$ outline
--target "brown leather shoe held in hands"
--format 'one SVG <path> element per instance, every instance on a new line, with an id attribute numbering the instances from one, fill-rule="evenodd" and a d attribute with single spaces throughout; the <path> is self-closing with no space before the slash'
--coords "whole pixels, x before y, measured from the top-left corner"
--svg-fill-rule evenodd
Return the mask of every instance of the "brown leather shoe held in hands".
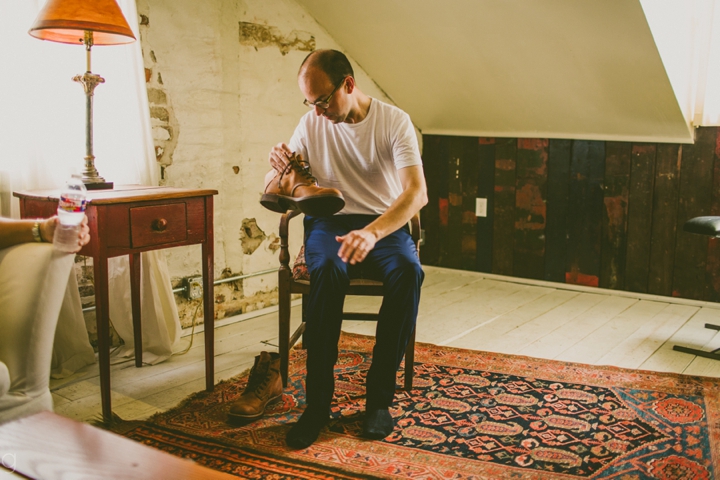
<path id="1" fill-rule="evenodd" d="M 239 399 L 232 403 L 228 414 L 229 420 L 244 422 L 257 419 L 263 415 L 268 404 L 282 397 L 283 389 L 280 371 L 280 355 L 276 353 L 270 353 L 262 351 L 260 355 L 255 357 L 255 362 L 250 372 L 247 386 Z"/>
<path id="2" fill-rule="evenodd" d="M 290 159 L 287 166 L 283 172 L 279 172 L 267 185 L 260 202 L 263 206 L 275 212 L 284 213 L 289 210 L 299 210 L 307 215 L 319 217 L 331 216 L 341 210 L 345 204 L 344 198 L 339 190 L 332 188 L 323 188 L 318 186 L 317 179 L 311 174 L 309 163 L 299 158 Z"/>

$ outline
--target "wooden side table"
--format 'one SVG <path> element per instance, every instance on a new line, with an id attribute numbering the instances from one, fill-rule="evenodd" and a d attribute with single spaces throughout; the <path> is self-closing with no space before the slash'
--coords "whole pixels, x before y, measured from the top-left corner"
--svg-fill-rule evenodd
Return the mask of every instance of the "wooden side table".
<path id="1" fill-rule="evenodd" d="M 131 186 L 118 186 L 112 190 L 89 190 L 86 212 L 89 222 L 91 240 L 79 253 L 93 258 L 100 383 L 103 420 L 112 422 L 110 386 L 110 352 L 108 296 L 108 258 L 129 254 L 131 295 L 136 367 L 142 367 L 142 340 L 140 310 L 140 252 L 186 245 L 202 244 L 202 257 L 206 382 L 206 390 L 211 391 L 214 386 L 214 296 L 213 291 L 214 269 L 213 198 L 218 192 L 214 190 L 196 190 L 165 187 Z M 13 192 L 19 198 L 21 218 L 48 218 L 56 213 L 60 190 Z"/>

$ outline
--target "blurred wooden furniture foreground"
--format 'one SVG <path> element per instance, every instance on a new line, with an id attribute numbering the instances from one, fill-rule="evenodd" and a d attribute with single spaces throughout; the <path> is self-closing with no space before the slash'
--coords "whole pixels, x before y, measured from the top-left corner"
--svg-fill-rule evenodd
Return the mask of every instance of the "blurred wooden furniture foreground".
<path id="1" fill-rule="evenodd" d="M 199 480 L 204 479 L 235 479 L 236 477 L 200 466 L 192 462 L 138 443 L 113 433 L 48 412 L 41 412 L 0 426 L 0 479 L 17 473 L 27 478 L 45 480 L 91 478 L 144 480 L 171 479 Z"/>

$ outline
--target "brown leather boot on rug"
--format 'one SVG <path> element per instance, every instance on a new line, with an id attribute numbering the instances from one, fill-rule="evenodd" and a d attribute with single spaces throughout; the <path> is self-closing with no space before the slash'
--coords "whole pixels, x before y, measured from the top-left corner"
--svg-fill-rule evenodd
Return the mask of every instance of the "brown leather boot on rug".
<path id="1" fill-rule="evenodd" d="M 345 204 L 344 198 L 339 190 L 332 188 L 323 188 L 318 186 L 317 180 L 311 173 L 309 164 L 299 156 L 290 160 L 284 171 L 277 173 L 273 179 L 268 183 L 260 202 L 263 206 L 275 212 L 284 213 L 289 210 L 299 210 L 308 215 L 320 217 L 333 215 L 342 209 Z"/>
<path id="2" fill-rule="evenodd" d="M 261 352 L 261 354 L 255 357 L 255 362 L 250 372 L 247 386 L 240 398 L 231 405 L 228 415 L 230 421 L 248 421 L 256 419 L 262 416 L 268 404 L 282 396 L 283 388 L 280 370 L 280 355 L 276 353 Z"/>

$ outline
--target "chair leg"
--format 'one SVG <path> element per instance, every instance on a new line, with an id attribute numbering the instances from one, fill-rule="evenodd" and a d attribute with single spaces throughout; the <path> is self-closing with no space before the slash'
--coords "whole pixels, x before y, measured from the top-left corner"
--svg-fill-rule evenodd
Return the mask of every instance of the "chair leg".
<path id="1" fill-rule="evenodd" d="M 303 324 L 307 325 L 307 315 L 308 317 L 307 308 L 309 296 L 310 295 L 304 294 L 302 296 L 302 320 Z M 304 332 L 298 340 L 300 348 L 304 348 Z"/>
<path id="2" fill-rule="evenodd" d="M 410 337 L 406 348 L 405 357 L 405 372 L 404 387 L 406 391 L 411 391 L 413 386 L 414 368 L 415 339 L 416 335 L 415 329 L 414 328 Z"/>
<path id="3" fill-rule="evenodd" d="M 291 300 L 289 292 L 289 287 L 285 286 L 281 277 L 279 292 L 278 307 L 279 337 L 278 342 L 280 358 L 280 368 L 283 386 L 287 387 L 289 366 L 289 353 L 291 304 Z"/>

